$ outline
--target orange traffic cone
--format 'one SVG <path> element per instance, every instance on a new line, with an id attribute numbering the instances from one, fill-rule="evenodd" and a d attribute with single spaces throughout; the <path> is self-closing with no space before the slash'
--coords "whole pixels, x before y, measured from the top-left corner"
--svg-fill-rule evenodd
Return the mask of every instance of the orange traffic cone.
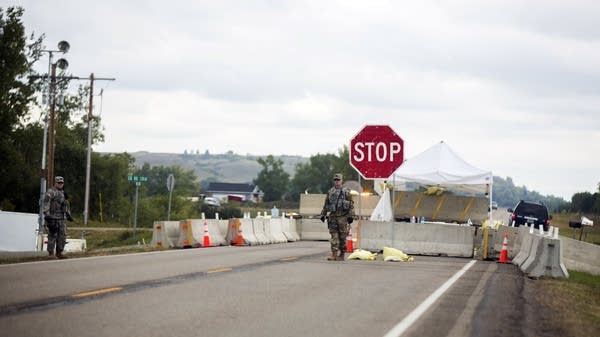
<path id="1" fill-rule="evenodd" d="M 209 234 L 207 221 L 205 219 L 204 224 L 204 228 L 203 245 L 201 246 L 206 247 L 210 247 L 211 245 L 210 236 Z"/>
<path id="2" fill-rule="evenodd" d="M 245 241 L 243 237 L 242 232 L 241 225 L 242 227 L 241 221 L 238 219 L 234 219 L 237 221 L 234 221 L 232 225 L 232 229 L 236 235 L 234 239 L 232 241 L 232 245 L 239 246 L 243 246 L 245 245 Z"/>
<path id="3" fill-rule="evenodd" d="M 508 236 L 509 235 L 505 234 L 504 239 L 502 244 L 502 248 L 499 260 L 498 259 L 498 263 L 505 263 L 509 262 L 507 254 L 508 254 L 507 248 Z"/>
<path id="4" fill-rule="evenodd" d="M 353 245 L 353 241 L 352 239 L 351 228 L 346 238 L 346 252 L 348 253 L 352 253 L 354 250 Z"/>

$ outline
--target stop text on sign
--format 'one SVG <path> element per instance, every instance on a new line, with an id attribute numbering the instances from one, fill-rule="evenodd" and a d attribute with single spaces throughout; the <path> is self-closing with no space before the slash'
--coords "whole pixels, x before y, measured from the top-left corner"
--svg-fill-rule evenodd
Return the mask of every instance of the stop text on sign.
<path id="1" fill-rule="evenodd" d="M 365 154 L 366 156 L 366 161 L 372 162 L 374 157 L 376 161 L 381 162 L 387 161 L 394 162 L 398 158 L 400 158 L 402 151 L 402 145 L 398 142 L 393 142 L 389 143 L 381 142 L 376 143 L 374 142 L 358 142 L 354 144 L 353 159 L 360 162 L 365 160 Z"/>
<path id="2" fill-rule="evenodd" d="M 349 162 L 365 179 L 388 179 L 393 173 L 404 161 L 404 141 L 392 128 L 387 125 L 365 125 L 350 141 Z"/>

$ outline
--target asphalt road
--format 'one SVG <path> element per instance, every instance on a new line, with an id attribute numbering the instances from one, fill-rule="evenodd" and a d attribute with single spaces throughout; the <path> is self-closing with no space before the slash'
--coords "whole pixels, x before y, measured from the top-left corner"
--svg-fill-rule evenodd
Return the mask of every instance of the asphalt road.
<path id="1" fill-rule="evenodd" d="M 328 242 L 304 242 L 248 247 L 218 247 L 26 263 L 0 266 L 0 330 L 4 336 L 316 336 L 526 336 L 537 330 L 535 322 L 536 311 L 528 299 L 528 283 L 515 266 L 459 258 L 417 256 L 411 263 L 375 261 L 326 261 Z"/>

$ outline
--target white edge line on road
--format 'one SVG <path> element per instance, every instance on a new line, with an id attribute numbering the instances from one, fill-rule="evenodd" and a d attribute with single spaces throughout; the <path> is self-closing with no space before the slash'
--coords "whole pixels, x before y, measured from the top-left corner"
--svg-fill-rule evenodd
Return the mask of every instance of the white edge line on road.
<path id="1" fill-rule="evenodd" d="M 414 323 L 419 319 L 421 315 L 443 295 L 462 275 L 476 263 L 476 260 L 472 260 L 463 267 L 463 268 L 456 273 L 427 298 L 415 309 L 409 314 L 393 328 L 389 332 L 384 335 L 384 337 L 399 337 Z"/>

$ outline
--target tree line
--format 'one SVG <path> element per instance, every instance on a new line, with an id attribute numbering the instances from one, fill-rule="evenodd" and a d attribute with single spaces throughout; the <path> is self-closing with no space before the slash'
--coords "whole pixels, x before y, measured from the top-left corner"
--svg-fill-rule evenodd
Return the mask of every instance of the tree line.
<path id="1" fill-rule="evenodd" d="M 42 75 L 37 73 L 33 66 L 42 59 L 44 35 L 27 37 L 22 21 L 23 9 L 18 7 L 0 8 L 0 152 L 0 210 L 37 213 L 39 209 L 41 157 L 45 122 L 44 117 L 47 107 L 37 101 L 46 84 Z M 139 186 L 138 223 L 149 227 L 156 220 L 167 219 L 168 195 L 166 180 L 169 174 L 174 174 L 176 182 L 172 200 L 172 219 L 192 218 L 209 209 L 199 209 L 188 197 L 200 195 L 200 185 L 192 170 L 187 171 L 177 166 L 151 166 L 147 163 L 137 168 L 134 158 L 128 154 L 102 154 L 93 152 L 90 184 L 89 219 L 131 224 L 136 186 L 126 178 L 131 175 L 145 176 L 149 178 Z M 87 145 L 87 99 L 90 87 L 83 85 L 73 94 L 68 93 L 69 81 L 64 81 L 56 88 L 65 101 L 56 107 L 56 132 L 55 173 L 64 177 L 75 216 L 82 213 L 84 200 Z M 297 165 L 293 177 L 283 170 L 283 162 L 271 155 L 256 160 L 263 167 L 253 182 L 263 190 L 265 201 L 287 200 L 297 202 L 303 193 L 325 193 L 332 185 L 333 173 L 342 173 L 345 180 L 359 180 L 358 174 L 349 164 L 349 149 L 345 145 L 335 154 L 318 154 L 310 157 L 308 162 Z M 494 177 L 494 199 L 502 206 L 514 206 L 520 199 L 544 201 L 552 211 L 600 212 L 600 193 L 577 192 L 569 202 L 555 196 L 543 196 L 522 186 L 515 186 L 511 178 Z M 92 116 L 92 145 L 104 142 L 101 117 Z M 361 180 L 364 190 L 373 190 L 373 181 Z"/>

